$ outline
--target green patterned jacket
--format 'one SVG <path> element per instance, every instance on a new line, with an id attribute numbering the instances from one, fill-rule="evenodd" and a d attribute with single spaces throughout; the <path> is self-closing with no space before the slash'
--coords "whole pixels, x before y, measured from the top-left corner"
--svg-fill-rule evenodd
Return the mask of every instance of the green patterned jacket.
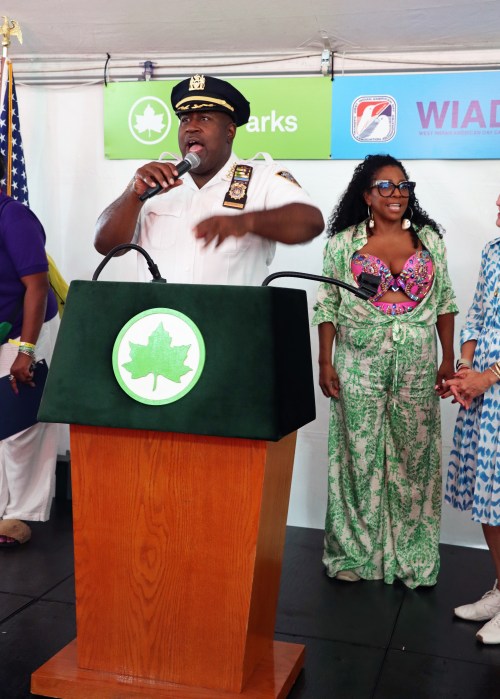
<path id="1" fill-rule="evenodd" d="M 387 315 L 381 312 L 370 302 L 358 298 L 348 291 L 333 285 L 322 283 L 319 287 L 311 325 L 317 325 L 324 322 L 331 322 L 335 327 L 342 325 L 353 328 L 360 328 L 368 326 L 392 324 L 402 329 L 405 325 L 412 326 L 434 326 L 439 315 L 459 312 L 447 267 L 446 250 L 443 239 L 427 225 L 416 232 L 422 244 L 431 254 L 434 267 L 434 280 L 430 291 L 417 307 L 409 313 L 396 316 Z M 357 285 L 351 270 L 351 260 L 354 253 L 362 248 L 367 242 L 366 221 L 356 226 L 352 226 L 329 238 L 324 250 L 323 275 L 336 278 L 352 285 Z"/>

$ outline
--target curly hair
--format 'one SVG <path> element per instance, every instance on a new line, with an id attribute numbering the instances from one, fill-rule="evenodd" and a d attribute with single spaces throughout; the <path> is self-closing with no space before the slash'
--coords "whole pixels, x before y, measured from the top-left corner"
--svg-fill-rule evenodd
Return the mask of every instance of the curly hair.
<path id="1" fill-rule="evenodd" d="M 355 168 L 353 176 L 348 186 L 328 220 L 327 227 L 327 235 L 330 237 L 351 226 L 359 224 L 367 218 L 367 206 L 363 196 L 369 189 L 375 177 L 376 172 L 387 166 L 394 166 L 401 169 L 406 179 L 410 178 L 402 163 L 390 155 L 385 155 L 369 155 Z M 411 191 L 408 203 L 412 210 L 411 225 L 410 231 L 416 239 L 416 231 L 426 225 L 430 226 L 436 233 L 442 237 L 439 226 L 421 207 L 414 193 Z"/>

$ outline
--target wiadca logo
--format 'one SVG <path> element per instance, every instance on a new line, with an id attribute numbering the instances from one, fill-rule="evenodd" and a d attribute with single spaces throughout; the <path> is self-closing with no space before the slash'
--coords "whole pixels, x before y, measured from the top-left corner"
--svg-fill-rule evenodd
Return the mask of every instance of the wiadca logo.
<path id="1" fill-rule="evenodd" d="M 385 95 L 377 95 L 367 96 L 366 95 L 357 98 L 352 104 L 351 117 L 351 134 L 355 141 L 362 142 L 388 142 L 396 135 L 396 124 L 397 110 L 396 101 L 391 96 Z"/>

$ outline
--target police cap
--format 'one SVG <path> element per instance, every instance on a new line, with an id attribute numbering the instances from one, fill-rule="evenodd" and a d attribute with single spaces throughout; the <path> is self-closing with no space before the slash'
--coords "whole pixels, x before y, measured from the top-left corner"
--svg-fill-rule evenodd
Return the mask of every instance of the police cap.
<path id="1" fill-rule="evenodd" d="M 190 78 L 183 80 L 174 87 L 171 94 L 171 104 L 178 117 L 185 113 L 196 111 L 220 111 L 228 114 L 238 127 L 247 123 L 250 115 L 250 104 L 242 94 L 228 82 L 214 77 L 201 75 L 195 75 Z"/>

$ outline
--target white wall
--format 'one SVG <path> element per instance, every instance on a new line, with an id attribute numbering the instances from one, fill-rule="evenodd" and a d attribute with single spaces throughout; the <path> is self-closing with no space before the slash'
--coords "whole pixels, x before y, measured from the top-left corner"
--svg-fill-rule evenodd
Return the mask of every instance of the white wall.
<path id="1" fill-rule="evenodd" d="M 31 206 L 44 224 L 48 238 L 47 250 L 56 260 L 66 279 L 89 279 L 102 258 L 93 249 L 94 226 L 99 213 L 122 191 L 138 166 L 137 161 L 108 161 L 104 159 L 103 136 L 103 86 L 79 86 L 71 88 L 33 87 L 17 85 L 22 131 L 27 167 Z M 419 200 L 424 209 L 445 228 L 450 270 L 461 311 L 456 324 L 460 328 L 475 286 L 481 250 L 486 241 L 497 236 L 495 202 L 500 190 L 499 161 L 404 161 L 412 179 L 416 181 Z M 326 504 L 328 402 L 317 389 L 317 419 L 300 430 L 296 457 L 288 524 L 322 529 Z M 322 210 L 326 219 L 351 177 L 356 161 L 295 161 L 286 164 Z M 296 270 L 320 274 L 325 235 L 304 246 L 279 248 L 271 271 Z M 474 545 L 483 545 L 480 527 L 472 523 L 468 514 L 454 512 L 446 504 L 443 509 L 442 542 Z M 133 275 L 133 259 L 130 255 L 110 261 L 100 278 L 124 280 Z M 442 405 L 443 435 L 443 462 L 446 469 L 456 411 L 456 407 L 447 402 Z M 314 301 L 316 283 L 297 283 L 289 284 L 306 290 L 311 308 Z M 317 347 L 316 333 L 313 328 L 311 336 L 315 376 Z"/>

